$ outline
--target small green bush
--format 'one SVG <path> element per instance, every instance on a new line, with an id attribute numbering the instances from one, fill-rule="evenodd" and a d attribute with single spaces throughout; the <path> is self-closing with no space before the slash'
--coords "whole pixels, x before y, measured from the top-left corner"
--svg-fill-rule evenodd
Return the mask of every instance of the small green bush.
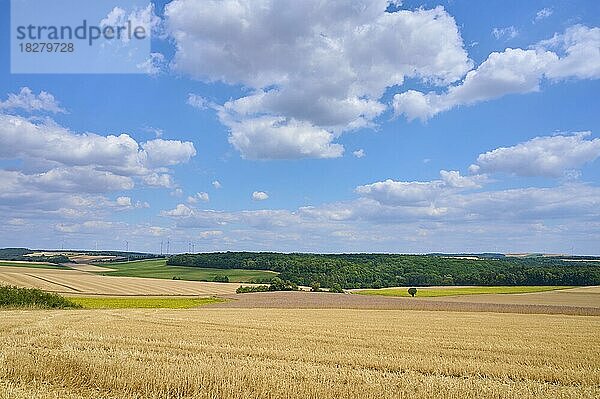
<path id="1" fill-rule="evenodd" d="M 240 286 L 236 291 L 236 293 L 266 292 L 269 291 L 293 291 L 298 290 L 298 286 L 294 283 L 288 280 L 283 280 L 277 277 L 276 277 L 271 280 L 271 284 L 268 286 L 264 285 L 252 286 Z"/>
<path id="2" fill-rule="evenodd" d="M 344 292 L 340 284 L 336 283 L 335 283 L 333 284 L 332 284 L 329 290 L 329 292 L 334 293 L 342 293 Z"/>
<path id="3" fill-rule="evenodd" d="M 81 308 L 81 306 L 57 294 L 45 292 L 39 289 L 23 288 L 12 286 L 0 286 L 0 308 L 41 308 L 46 309 L 69 308 Z"/>
<path id="4" fill-rule="evenodd" d="M 240 294 L 241 293 L 263 292 L 267 292 L 270 291 L 270 287 L 265 285 L 259 285 L 257 286 L 241 286 L 236 289 L 236 293 Z"/>
<path id="5" fill-rule="evenodd" d="M 320 292 L 322 291 L 320 287 L 320 283 L 316 281 L 313 281 L 311 285 L 311 292 Z"/>
<path id="6" fill-rule="evenodd" d="M 412 287 L 408 289 L 408 293 L 413 297 L 416 295 L 417 291 L 417 289 L 413 287 Z"/>
<path id="7" fill-rule="evenodd" d="M 293 291 L 298 290 L 298 286 L 294 283 L 288 280 L 283 280 L 278 277 L 276 277 L 271 280 L 270 291 Z"/>

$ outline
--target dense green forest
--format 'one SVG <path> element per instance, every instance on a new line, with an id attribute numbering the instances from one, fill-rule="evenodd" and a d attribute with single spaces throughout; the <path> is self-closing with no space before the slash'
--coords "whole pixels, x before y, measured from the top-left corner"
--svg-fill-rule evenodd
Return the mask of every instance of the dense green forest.
<path id="1" fill-rule="evenodd" d="M 333 255 L 232 252 L 223 253 L 183 254 L 171 256 L 166 264 L 185 266 L 226 269 L 230 268 L 268 270 L 279 272 L 282 279 L 291 281 L 296 284 L 309 286 L 317 283 L 324 287 L 330 287 L 337 283 L 344 288 L 377 288 L 394 286 L 467 285 L 600 285 L 600 262 L 570 262 L 555 258 L 534 257 L 530 258 L 511 258 L 502 256 L 476 259 L 463 259 L 437 255 L 354 254 L 337 254 Z"/>

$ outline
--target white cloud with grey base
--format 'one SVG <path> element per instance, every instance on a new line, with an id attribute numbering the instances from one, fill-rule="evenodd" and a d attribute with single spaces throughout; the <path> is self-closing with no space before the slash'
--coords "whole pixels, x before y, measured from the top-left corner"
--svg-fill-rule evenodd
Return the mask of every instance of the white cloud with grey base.
<path id="1" fill-rule="evenodd" d="M 102 192 L 132 189 L 135 181 L 152 186 L 172 187 L 172 177 L 168 172 L 168 167 L 187 162 L 195 155 L 196 151 L 192 143 L 173 140 L 154 139 L 140 144 L 127 134 L 104 136 L 92 133 L 77 134 L 49 120 L 37 123 L 19 116 L 0 114 L 0 159 L 22 159 L 26 164 L 34 164 L 43 170 L 39 173 L 21 176 L 30 183 L 43 184 L 47 190 L 95 192 Z"/>
<path id="2" fill-rule="evenodd" d="M 254 191 L 252 194 L 252 199 L 255 201 L 263 201 L 269 198 L 269 195 L 266 193 L 262 191 Z"/>
<path id="3" fill-rule="evenodd" d="M 252 6 L 250 1 L 207 1 L 175 0 L 165 7 L 166 25 L 178 48 L 172 66 L 177 71 L 206 82 L 219 81 L 234 85 L 239 84 L 251 90 L 250 94 L 228 102 L 218 108 L 219 119 L 230 131 L 230 142 L 246 159 L 333 158 L 343 156 L 343 145 L 334 142 L 344 132 L 374 125 L 375 121 L 388 107 L 380 100 L 389 87 L 403 84 L 405 78 L 415 78 L 437 85 L 449 84 L 461 78 L 472 66 L 463 45 L 456 22 L 443 8 L 408 10 L 386 12 L 389 2 L 385 0 L 355 2 L 350 8 L 344 1 L 323 2 L 314 0 L 302 1 L 265 1 L 261 7 Z"/>
<path id="4" fill-rule="evenodd" d="M 396 115 L 404 115 L 408 120 L 419 119 L 425 121 L 440 113 L 462 105 L 470 105 L 512 94 L 521 94 L 540 91 L 540 84 L 544 78 L 554 81 L 566 79 L 596 79 L 600 77 L 600 29 L 578 25 L 569 28 L 562 34 L 556 35 L 551 39 L 540 42 L 528 50 L 508 48 L 502 52 L 492 52 L 485 61 L 475 69 L 471 70 L 460 84 L 451 86 L 443 93 L 432 92 L 426 93 L 414 90 L 410 90 L 394 95 L 392 105 Z"/>
<path id="5" fill-rule="evenodd" d="M 589 139 L 591 132 L 581 132 L 570 135 L 561 135 L 537 137 L 514 146 L 499 148 L 479 155 L 475 164 L 471 165 L 469 169 L 474 173 L 507 173 L 522 176 L 532 176 L 561 177 L 571 170 L 579 168 L 588 163 L 592 162 L 600 157 L 600 138 Z"/>

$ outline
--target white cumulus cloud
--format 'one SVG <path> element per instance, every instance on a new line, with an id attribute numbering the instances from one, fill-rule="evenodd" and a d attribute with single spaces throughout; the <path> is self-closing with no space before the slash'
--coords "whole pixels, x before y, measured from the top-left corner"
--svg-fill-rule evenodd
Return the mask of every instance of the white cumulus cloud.
<path id="1" fill-rule="evenodd" d="M 250 93 L 241 98 L 229 101 L 220 108 L 218 114 L 221 121 L 230 131 L 230 143 L 247 159 L 315 158 L 341 157 L 344 148 L 334 140 L 344 132 L 375 125 L 375 119 L 388 108 L 381 100 L 387 88 L 402 84 L 407 77 L 419 79 L 433 84 L 448 84 L 461 78 L 472 67 L 455 21 L 443 8 L 387 11 L 389 2 L 385 0 L 360 0 L 349 6 L 344 2 L 300 1 L 263 1 L 260 7 L 250 0 L 202 1 L 174 0 L 165 7 L 166 27 L 178 46 L 173 65 L 174 69 L 206 82 L 219 81 L 234 85 L 240 84 L 250 89 Z M 199 101 L 200 108 L 206 106 L 204 101 Z"/>
<path id="2" fill-rule="evenodd" d="M 549 17 L 553 14 L 553 10 L 550 8 L 543 8 L 537 12 L 535 17 L 534 22 L 537 22 L 541 20 Z"/>
<path id="3" fill-rule="evenodd" d="M 562 34 L 556 34 L 553 38 L 538 43 L 537 47 L 547 49 L 555 50 L 560 56 L 558 60 L 550 65 L 545 75 L 551 79 L 557 80 L 569 78 L 586 79 L 596 79 L 600 78 L 600 27 L 591 28 L 581 25 L 576 25 L 569 28 Z"/>
<path id="4" fill-rule="evenodd" d="M 540 42 L 526 50 L 508 48 L 502 52 L 492 52 L 485 61 L 475 69 L 469 71 L 463 81 L 459 84 L 448 87 L 446 91 L 441 93 L 433 92 L 426 93 L 410 90 L 394 95 L 392 105 L 396 115 L 405 115 L 408 120 L 419 119 L 424 121 L 440 113 L 461 105 L 469 105 L 511 94 L 520 94 L 538 91 L 544 77 L 555 81 L 568 78 L 585 79 L 596 79 L 600 77 L 600 29 L 578 25 L 568 28 L 562 35 L 556 35 L 551 39 Z"/>
<path id="5" fill-rule="evenodd" d="M 20 159 L 27 163 L 35 163 L 38 168 L 44 168 L 45 172 L 39 175 L 36 179 L 48 183 L 54 182 L 58 184 L 62 175 L 66 181 L 60 184 L 60 189 L 64 190 L 68 186 L 65 182 L 79 181 L 83 187 L 94 188 L 94 182 L 98 182 L 98 190 L 103 187 L 110 190 L 132 189 L 134 179 L 151 186 L 173 187 L 172 177 L 167 167 L 187 162 L 197 153 L 192 143 L 173 140 L 154 139 L 140 144 L 127 134 L 104 136 L 92 133 L 77 134 L 48 120 L 36 123 L 19 116 L 0 114 L 0 159 Z M 85 177 L 90 178 L 86 184 Z"/>
<path id="6" fill-rule="evenodd" d="M 188 162 L 197 153 L 192 142 L 184 142 L 177 140 L 165 140 L 158 138 L 141 144 L 146 154 L 146 161 L 149 166 L 170 166 Z"/>
<path id="7" fill-rule="evenodd" d="M 339 157 L 344 153 L 343 145 L 331 143 L 334 137 L 329 131 L 315 126 L 306 121 L 288 120 L 283 117 L 263 116 L 259 117 L 227 122 L 231 132 L 229 140 L 241 153 L 245 159 L 278 159 L 301 158 L 334 158 Z"/>
<path id="8" fill-rule="evenodd" d="M 493 28 L 492 33 L 493 36 L 497 39 L 506 38 L 507 40 L 512 39 L 518 36 L 519 33 L 517 29 L 513 26 L 508 26 L 510 27 L 498 28 Z"/>
<path id="9" fill-rule="evenodd" d="M 256 201 L 262 201 L 268 199 L 269 197 L 267 193 L 260 191 L 254 191 L 252 194 L 252 199 Z"/>
<path id="10" fill-rule="evenodd" d="M 143 62 L 135 66 L 141 70 L 145 73 L 149 75 L 154 76 L 158 75 L 164 71 L 165 67 L 165 58 L 163 54 L 156 52 L 152 52 L 148 58 Z"/>
<path id="11" fill-rule="evenodd" d="M 356 150 L 351 154 L 357 158 L 362 158 L 366 155 L 364 150 L 362 149 L 358 149 L 360 150 Z"/>
<path id="12" fill-rule="evenodd" d="M 38 94 L 36 94 L 28 87 L 21 88 L 19 93 L 9 93 L 6 101 L 0 101 L 0 110 L 5 109 L 21 109 L 28 112 L 45 111 L 55 113 L 64 113 L 66 112 L 52 94 L 42 91 Z"/>
<path id="13" fill-rule="evenodd" d="M 571 169 L 576 169 L 600 157 L 600 138 L 588 139 L 591 134 L 590 132 L 582 132 L 571 135 L 561 135 L 541 137 L 537 137 L 525 142 L 509 147 L 502 147 L 479 155 L 475 164 L 470 167 L 471 172 L 482 173 L 494 173 L 501 172 L 524 176 L 537 176 L 558 177 L 562 176 Z"/>
<path id="14" fill-rule="evenodd" d="M 200 201 L 205 202 L 209 202 L 210 198 L 208 193 L 204 192 L 198 192 L 192 196 L 188 196 L 187 200 L 189 204 L 194 204 L 199 202 Z"/>
<path id="15" fill-rule="evenodd" d="M 132 201 L 130 197 L 122 196 L 117 198 L 116 198 L 115 202 L 117 206 L 124 207 L 131 207 L 132 205 Z"/>
<path id="16" fill-rule="evenodd" d="M 555 53 L 532 50 L 512 49 L 508 48 L 503 52 L 494 52 L 476 69 L 469 72 L 461 84 L 450 87 L 445 93 L 439 94 L 433 92 L 427 93 L 411 90 L 395 95 L 393 99 L 393 106 L 396 114 L 404 114 L 408 120 L 419 119 L 426 120 L 441 112 L 446 111 L 458 105 L 467 105 L 500 97 L 508 94 L 533 92 L 539 90 L 540 79 L 550 64 L 557 59 Z"/>
<path id="17" fill-rule="evenodd" d="M 478 188 L 487 180 L 486 176 L 477 174 L 469 176 L 463 176 L 457 171 L 451 171 L 441 170 L 440 175 L 441 179 L 422 182 L 418 181 L 407 182 L 405 181 L 397 181 L 390 179 L 365 185 L 359 186 L 355 189 L 356 193 L 363 197 L 373 199 L 382 204 L 391 205 L 432 206 L 443 195 L 449 195 L 461 191 Z"/>
<path id="18" fill-rule="evenodd" d="M 189 93 L 188 96 L 187 100 L 187 104 L 195 108 L 202 110 L 208 109 L 210 104 L 210 102 L 205 98 L 199 95 L 193 93 Z"/>

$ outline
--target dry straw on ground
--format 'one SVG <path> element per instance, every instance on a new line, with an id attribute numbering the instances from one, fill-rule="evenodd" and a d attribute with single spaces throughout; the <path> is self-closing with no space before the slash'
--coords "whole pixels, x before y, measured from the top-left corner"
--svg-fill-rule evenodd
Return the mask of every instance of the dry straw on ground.
<path id="1" fill-rule="evenodd" d="M 205 309 L 196 310 L 8 311 L 0 313 L 0 398 L 321 398 L 591 398 L 600 396 L 600 317 L 411 311 L 278 309 Z"/>

